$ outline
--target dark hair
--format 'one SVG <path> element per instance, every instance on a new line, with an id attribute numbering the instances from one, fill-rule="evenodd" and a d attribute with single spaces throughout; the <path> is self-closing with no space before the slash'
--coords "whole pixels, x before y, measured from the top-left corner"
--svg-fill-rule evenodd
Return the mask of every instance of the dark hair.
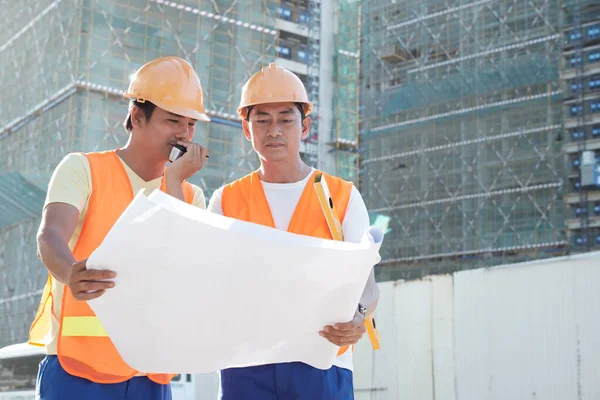
<path id="1" fill-rule="evenodd" d="M 129 111 L 123 125 L 128 132 L 131 132 L 132 128 L 133 128 L 131 120 L 131 111 L 135 105 L 142 110 L 147 121 L 149 121 L 156 107 L 157 106 L 148 101 L 143 102 L 139 102 L 136 100 L 131 100 L 129 107 Z"/>
<path id="2" fill-rule="evenodd" d="M 295 104 L 299 110 L 299 111 L 301 115 L 301 121 L 303 121 L 306 117 L 304 110 L 304 106 L 303 103 L 297 102 Z M 255 106 L 249 106 L 247 107 L 247 111 L 246 120 L 250 121 L 249 120 L 250 116 L 250 113 L 254 107 Z"/>

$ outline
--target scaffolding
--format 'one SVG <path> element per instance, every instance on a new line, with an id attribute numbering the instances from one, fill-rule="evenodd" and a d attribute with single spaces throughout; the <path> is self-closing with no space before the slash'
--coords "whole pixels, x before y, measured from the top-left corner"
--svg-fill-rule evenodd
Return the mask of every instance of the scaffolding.
<path id="1" fill-rule="evenodd" d="M 208 124 L 198 123 L 194 140 L 208 147 L 212 159 L 192 181 L 203 189 L 208 199 L 215 189 L 244 175 L 257 167 L 258 160 L 251 146 L 241 133 L 241 122 L 236 113 L 242 86 L 251 75 L 270 62 L 287 63 L 296 68 L 313 96 L 318 85 L 319 41 L 320 20 L 317 0 L 193 0 L 168 1 L 158 0 L 53 0 L 16 2 L 0 0 L 0 66 L 0 86 L 4 92 L 0 117 L 0 198 L 19 198 L 22 204 L 4 202 L 0 209 L 0 328 L 0 346 L 25 340 L 45 281 L 46 271 L 36 256 L 35 236 L 50 175 L 60 160 L 70 152 L 98 151 L 122 146 L 128 138 L 122 125 L 127 111 L 127 103 L 121 95 L 129 83 L 130 75 L 145 63 L 160 56 L 173 55 L 186 59 L 194 66 L 204 87 L 206 107 L 212 121 Z M 303 156 L 312 166 L 317 164 L 318 131 L 312 130 L 315 134 L 303 149 Z M 283 35 L 299 37 L 301 42 L 293 47 L 281 44 Z M 308 77 L 301 74 L 306 68 Z"/>
<path id="2" fill-rule="evenodd" d="M 564 168 L 562 154 L 562 94 L 559 72 L 561 40 L 558 3 L 547 0 L 489 0 L 442 2 L 437 0 L 419 1 L 406 0 L 397 2 L 368 2 L 363 5 L 361 59 L 362 65 L 360 139 L 365 151 L 361 157 L 361 189 L 373 218 L 389 219 L 389 230 L 382 251 L 383 260 L 378 271 L 380 279 L 410 278 L 428 274 L 549 256 L 564 253 L 568 244 L 564 228 Z"/>

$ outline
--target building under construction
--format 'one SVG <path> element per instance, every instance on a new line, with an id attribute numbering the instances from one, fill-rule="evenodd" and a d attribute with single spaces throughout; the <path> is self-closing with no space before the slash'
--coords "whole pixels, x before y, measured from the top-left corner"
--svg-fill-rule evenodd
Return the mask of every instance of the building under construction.
<path id="1" fill-rule="evenodd" d="M 558 255 L 583 246 L 600 246 L 592 213 L 599 214 L 596 192 L 579 184 L 578 162 L 582 148 L 596 149 L 594 138 L 600 104 L 598 100 L 597 67 L 599 7 L 597 1 L 573 0 L 561 3 L 544 0 L 487 0 L 444 2 L 434 0 L 365 2 L 362 8 L 360 103 L 360 187 L 374 219 L 388 227 L 379 279 L 396 279 Z"/>
<path id="2" fill-rule="evenodd" d="M 339 164 L 339 174 L 354 181 L 357 177 L 356 154 L 336 151 L 341 138 L 356 137 L 358 126 L 358 31 L 350 31 L 349 49 L 336 47 L 345 40 L 338 40 L 334 33 L 338 28 L 328 19 L 323 21 L 321 15 L 333 15 L 336 21 L 348 21 L 349 15 L 358 22 L 355 1 L 323 2 L 308 0 L 281 1 L 269 0 L 183 0 L 175 2 L 159 0 L 54 0 L 17 2 L 0 0 L 0 85 L 2 89 L 0 119 L 0 295 L 0 346 L 25 340 L 46 279 L 46 271 L 37 258 L 35 237 L 50 175 L 60 160 L 69 152 L 105 150 L 123 145 L 128 137 L 122 125 L 128 108 L 122 94 L 128 86 L 130 75 L 146 62 L 160 56 L 174 55 L 187 59 L 200 76 L 211 123 L 198 123 L 195 140 L 208 147 L 212 158 L 194 180 L 209 197 L 213 190 L 246 174 L 257 167 L 257 158 L 241 131 L 241 124 L 236 112 L 243 83 L 262 67 L 273 61 L 297 74 L 304 82 L 315 107 L 311 135 L 301 148 L 302 155 L 309 164 L 335 173 Z M 353 126 L 334 124 L 333 112 L 345 113 Z"/>

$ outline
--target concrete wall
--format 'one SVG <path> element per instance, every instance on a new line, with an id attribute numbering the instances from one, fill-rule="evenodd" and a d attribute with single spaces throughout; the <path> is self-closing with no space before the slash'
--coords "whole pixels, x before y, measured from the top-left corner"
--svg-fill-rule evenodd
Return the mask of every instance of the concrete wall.
<path id="1" fill-rule="evenodd" d="M 361 340 L 355 352 L 355 387 L 357 400 L 389 399 L 448 400 L 504 400 L 508 399 L 579 400 L 600 399 L 600 253 L 590 253 L 585 255 L 455 273 L 451 276 L 434 276 L 418 281 L 381 283 L 381 301 L 375 316 L 382 338 L 382 350 L 373 353 L 368 340 Z"/>

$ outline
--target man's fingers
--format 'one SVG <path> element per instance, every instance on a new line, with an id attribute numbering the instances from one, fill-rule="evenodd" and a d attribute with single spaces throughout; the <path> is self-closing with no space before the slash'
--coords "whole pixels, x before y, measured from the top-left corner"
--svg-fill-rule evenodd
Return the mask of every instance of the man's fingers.
<path id="1" fill-rule="evenodd" d="M 202 146 L 198 144 L 196 146 L 196 152 L 195 154 L 197 158 L 198 158 L 200 162 L 204 162 L 204 159 L 206 155 L 206 149 Z"/>
<path id="2" fill-rule="evenodd" d="M 81 280 L 88 281 L 97 281 L 114 278 L 116 275 L 116 273 L 112 271 L 106 270 L 87 270 L 84 272 L 82 272 L 81 276 Z"/>
<path id="3" fill-rule="evenodd" d="M 338 323 L 334 325 L 335 328 L 339 330 L 345 330 L 347 331 L 355 329 L 357 326 L 364 325 L 365 321 L 365 318 L 357 313 L 354 318 L 350 321 L 345 323 Z"/>
<path id="4" fill-rule="evenodd" d="M 359 334 L 348 336 L 341 336 L 333 335 L 323 332 L 322 331 L 321 335 L 332 343 L 341 346 L 351 345 L 356 343 L 362 338 L 363 334 Z"/>
<path id="5" fill-rule="evenodd" d="M 89 291 L 103 290 L 105 289 L 112 288 L 115 286 L 114 282 L 102 281 L 83 281 L 85 282 L 81 282 L 78 288 L 80 292 Z"/>
<path id="6" fill-rule="evenodd" d="M 83 301 L 88 301 L 99 297 L 105 293 L 105 290 L 99 290 L 91 293 L 81 292 L 76 295 L 77 296 L 73 296 L 78 300 Z"/>
<path id="7" fill-rule="evenodd" d="M 339 331 L 352 331 L 356 329 L 357 327 L 361 325 L 360 323 L 350 322 L 346 323 L 341 323 L 335 324 L 332 328 Z"/>
<path id="8" fill-rule="evenodd" d="M 189 154 L 190 159 L 200 161 L 200 164 L 204 162 L 205 158 L 209 158 L 207 149 L 203 146 L 197 143 L 192 142 L 188 142 L 178 141 L 177 143 L 182 145 L 186 147 Z"/>
<path id="9" fill-rule="evenodd" d="M 366 328 L 363 324 L 358 326 L 354 329 L 349 331 L 338 330 L 331 326 L 326 326 L 320 333 L 320 335 L 326 338 L 333 343 L 340 345 L 352 344 L 359 340 L 366 332 Z"/>
<path id="10" fill-rule="evenodd" d="M 343 332 L 351 332 L 357 329 L 364 328 L 365 325 L 364 320 L 353 320 L 353 321 L 346 323 L 339 323 L 332 326 L 330 325 L 325 327 L 324 329 L 327 330 L 333 330 Z"/>
<path id="11" fill-rule="evenodd" d="M 358 330 L 350 331 L 337 331 L 333 330 L 327 331 L 326 330 L 320 331 L 323 333 L 322 337 L 323 336 L 334 338 L 338 338 L 341 340 L 345 340 L 345 338 L 348 338 L 358 336 L 362 336 L 365 332 L 366 334 L 366 329 L 356 329 Z"/>
<path id="12" fill-rule="evenodd" d="M 72 266 L 72 276 L 79 278 L 75 280 L 81 281 L 86 280 L 99 280 L 110 279 L 114 278 L 117 274 L 113 271 L 105 270 L 88 270 L 86 265 L 87 259 L 76 262 Z"/>

